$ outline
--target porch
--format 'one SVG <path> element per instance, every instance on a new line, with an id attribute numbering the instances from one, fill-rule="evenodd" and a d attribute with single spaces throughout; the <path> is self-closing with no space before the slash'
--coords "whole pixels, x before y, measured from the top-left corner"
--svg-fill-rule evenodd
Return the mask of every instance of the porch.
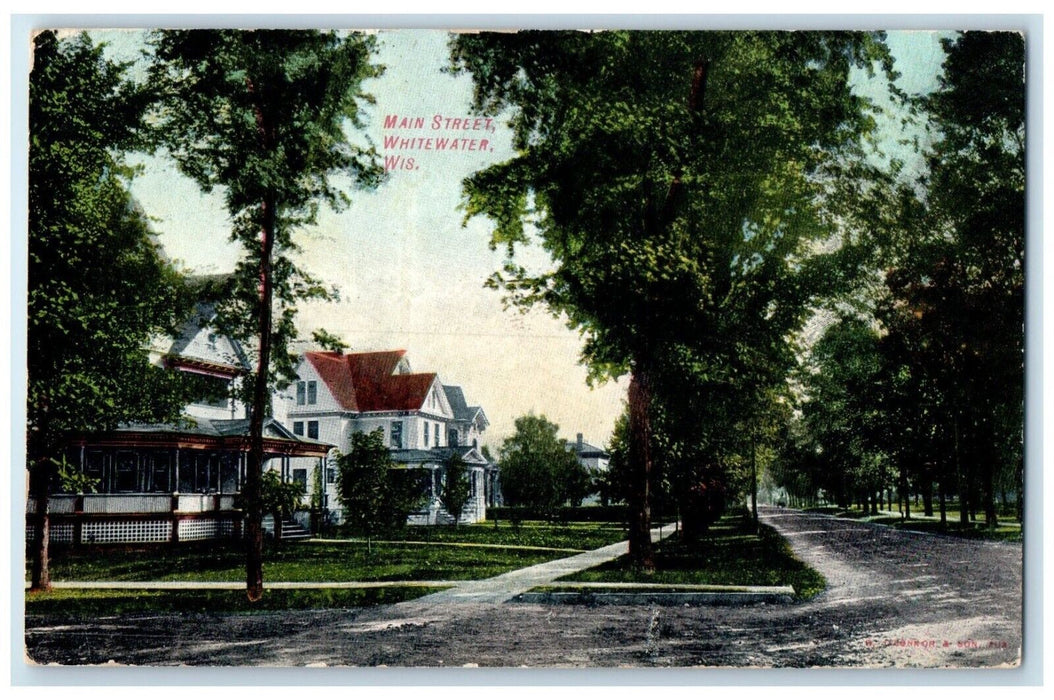
<path id="1" fill-rule="evenodd" d="M 54 493 L 48 498 L 49 533 L 51 542 L 75 545 L 141 543 L 165 543 L 241 537 L 244 515 L 235 501 L 245 482 L 248 460 L 248 441 L 243 432 L 246 421 L 199 421 L 193 430 L 179 432 L 142 426 L 103 435 L 83 436 L 71 442 L 66 461 L 95 482 L 95 493 Z M 331 445 L 294 436 L 276 422 L 268 423 L 263 469 L 279 471 L 284 481 L 304 479 L 317 466 L 323 467 Z M 27 539 L 32 536 L 31 524 L 36 516 L 37 500 L 27 497 Z"/>

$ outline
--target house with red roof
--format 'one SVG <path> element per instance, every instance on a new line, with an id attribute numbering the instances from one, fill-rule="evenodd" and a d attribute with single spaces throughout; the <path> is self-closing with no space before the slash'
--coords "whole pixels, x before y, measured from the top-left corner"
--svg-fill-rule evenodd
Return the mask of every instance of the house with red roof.
<path id="1" fill-rule="evenodd" d="M 150 349 L 152 362 L 196 377 L 201 395 L 186 406 L 181 421 L 171 424 L 126 423 L 109 432 L 70 435 L 66 462 L 90 478 L 95 485 L 90 493 L 55 493 L 49 500 L 51 542 L 70 544 L 160 543 L 240 537 L 244 515 L 236 500 L 245 481 L 249 446 L 248 409 L 238 397 L 237 386 L 251 369 L 250 359 L 240 343 L 213 328 L 214 306 L 202 301 L 175 337 L 157 337 Z M 264 425 L 265 469 L 277 470 L 285 480 L 307 482 L 308 476 L 323 466 L 333 445 L 296 433 L 272 417 Z M 36 499 L 27 499 L 27 518 L 33 515 Z"/>
<path id="2" fill-rule="evenodd" d="M 457 453 L 470 469 L 471 498 L 462 515 L 462 522 L 475 522 L 485 518 L 487 505 L 496 505 L 500 499 L 496 468 L 480 452 L 480 438 L 490 423 L 481 407 L 468 405 L 460 386 L 445 386 L 435 372 L 413 373 L 404 349 L 369 352 L 305 352 L 297 370 L 298 379 L 275 405 L 294 435 L 335 445 L 338 450 L 348 450 L 353 433 L 381 431 L 395 461 L 403 466 L 430 471 L 428 498 L 422 511 L 411 515 L 410 522 L 422 524 L 450 521 L 440 502 L 447 460 Z M 332 465 L 323 473 L 325 491 L 330 512 L 340 517 L 336 491 L 336 470 Z"/>

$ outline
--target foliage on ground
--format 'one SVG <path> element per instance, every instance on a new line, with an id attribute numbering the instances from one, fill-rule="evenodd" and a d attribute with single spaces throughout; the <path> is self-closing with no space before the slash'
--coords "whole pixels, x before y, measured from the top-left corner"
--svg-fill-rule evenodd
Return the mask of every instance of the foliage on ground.
<path id="1" fill-rule="evenodd" d="M 26 615 L 38 615 L 93 618 L 102 616 L 164 612 L 201 613 L 257 612 L 283 610 L 334 609 L 392 604 L 426 595 L 443 589 L 434 587 L 394 586 L 379 588 L 278 590 L 265 588 L 263 599 L 256 603 L 249 603 L 244 591 L 211 591 L 191 590 L 169 591 L 145 590 L 89 590 L 55 589 L 49 592 L 26 596 Z"/>
<path id="2" fill-rule="evenodd" d="M 655 558 L 656 570 L 651 573 L 635 568 L 628 556 L 561 578 L 567 581 L 656 583 L 675 585 L 702 584 L 758 586 L 792 585 L 798 600 L 809 600 L 825 588 L 826 582 L 822 575 L 796 558 L 785 540 L 771 527 L 761 525 L 757 534 L 753 532 L 750 517 L 741 515 L 723 517 L 704 537 L 694 544 L 688 544 L 677 535 L 663 541 L 657 546 Z"/>
<path id="3" fill-rule="evenodd" d="M 371 555 L 364 542 L 305 542 L 265 551 L 264 568 L 265 589 L 267 581 L 390 581 L 413 580 L 469 580 L 486 578 L 562 556 L 558 551 L 552 553 L 527 550 L 442 547 L 423 547 L 419 545 L 375 544 Z M 61 552 L 53 558 L 52 575 L 55 580 L 94 581 L 241 581 L 244 575 L 244 548 L 229 544 L 208 547 L 125 550 L 86 550 Z"/>

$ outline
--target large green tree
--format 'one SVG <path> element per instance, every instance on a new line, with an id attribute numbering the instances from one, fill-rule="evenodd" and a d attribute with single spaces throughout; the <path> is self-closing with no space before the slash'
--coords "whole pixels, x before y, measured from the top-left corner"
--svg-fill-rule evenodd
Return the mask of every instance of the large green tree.
<path id="1" fill-rule="evenodd" d="M 882 239 L 887 292 L 878 305 L 878 315 L 889 331 L 889 351 L 895 351 L 929 417 L 931 452 L 947 456 L 936 465 L 941 494 L 952 489 L 958 492 L 963 523 L 972 510 L 983 507 L 988 525 L 996 525 L 995 494 L 1001 481 L 1013 483 L 1021 495 L 1023 466 L 1025 154 L 1025 47 L 1023 35 L 1006 32 L 966 32 L 943 41 L 946 58 L 936 91 L 917 100 L 921 114 L 929 120 L 934 142 L 926 151 L 928 172 L 901 195 L 906 201 L 895 220 L 903 225 Z"/>
<path id="2" fill-rule="evenodd" d="M 577 504 L 587 495 L 590 481 L 589 475 L 565 441 L 558 437 L 559 426 L 543 416 L 529 414 L 515 419 L 515 433 L 503 441 L 499 453 L 499 466 L 503 497 L 509 505 L 538 509 L 550 517 L 555 515 L 557 508 L 568 503 Z"/>
<path id="3" fill-rule="evenodd" d="M 751 397 L 771 392 L 794 361 L 786 338 L 802 324 L 809 299 L 841 280 L 815 246 L 837 232 L 840 197 L 853 189 L 832 185 L 860 172 L 861 138 L 872 127 L 867 101 L 851 93 L 849 77 L 853 65 L 870 71 L 875 61 L 890 62 L 879 34 L 840 32 L 653 32 L 609 31 L 460 34 L 452 40 L 452 64 L 475 79 L 475 109 L 490 115 L 510 113 L 516 157 L 474 174 L 464 183 L 468 216 L 485 215 L 495 223 L 492 244 L 513 248 L 536 238 L 552 257 L 554 268 L 538 275 L 511 262 L 493 280 L 521 304 L 542 303 L 585 335 L 584 357 L 597 377 L 629 374 L 630 551 L 640 565 L 651 566 L 649 487 L 651 483 L 653 399 L 660 394 L 682 445 L 707 431 L 708 454 L 692 456 L 698 486 L 721 485 L 726 439 Z"/>
<path id="4" fill-rule="evenodd" d="M 1021 505 L 1022 475 L 1025 170 L 1025 60 L 1023 35 L 1004 32 L 965 32 L 942 41 L 947 56 L 935 92 L 912 99 L 930 137 L 922 175 L 884 182 L 884 197 L 873 197 L 875 218 L 857 222 L 877 255 L 873 267 L 882 270 L 878 292 L 864 308 L 878 323 L 880 337 L 871 338 L 865 322 L 839 323 L 812 351 L 812 361 L 821 370 L 805 383 L 818 399 L 806 404 L 805 439 L 797 441 L 802 470 L 784 469 L 791 482 L 818 485 L 845 500 L 850 485 L 858 488 L 895 475 L 907 517 L 912 492 L 922 494 L 926 514 L 932 514 L 935 487 L 944 521 L 947 496 L 957 493 L 962 523 L 981 507 L 990 526 L 996 525 L 995 492 L 1013 487 Z M 889 472 L 866 472 L 866 454 L 886 454 Z"/>
<path id="5" fill-rule="evenodd" d="M 399 468 L 391 458 L 391 454 L 384 442 L 383 430 L 379 429 L 371 433 L 354 433 L 347 453 L 340 455 L 337 460 L 337 496 L 344 510 L 344 520 L 366 535 L 368 551 L 372 552 L 372 539 L 374 535 L 386 529 L 404 526 L 410 513 L 418 508 L 424 498 L 422 478 L 431 474 L 424 470 Z"/>
<path id="6" fill-rule="evenodd" d="M 332 176 L 339 173 L 344 184 L 376 186 L 382 174 L 373 148 L 359 145 L 349 132 L 362 126 L 359 108 L 371 99 L 363 90 L 363 81 L 379 75 L 381 69 L 370 62 L 375 40 L 364 34 L 292 30 L 185 30 L 157 32 L 152 38 L 155 61 L 151 77 L 164 102 L 157 121 L 167 149 L 182 170 L 205 189 L 220 188 L 233 223 L 232 238 L 242 244 L 246 255 L 237 267 L 231 298 L 218 308 L 220 327 L 237 338 L 256 342 L 256 369 L 247 384 L 250 407 L 250 452 L 244 493 L 248 504 L 246 578 L 248 599 L 259 600 L 263 590 L 260 482 L 263 457 L 262 427 L 273 386 L 292 377 L 294 361 L 286 345 L 295 335 L 295 312 L 298 299 L 326 296 L 326 290 L 294 264 L 295 232 L 314 223 L 321 203 L 341 207 L 348 197 Z"/>
<path id="7" fill-rule="evenodd" d="M 947 391 L 957 407 L 955 423 L 967 441 L 961 454 L 968 458 L 970 471 L 980 484 L 980 499 L 988 526 L 996 526 L 995 496 L 997 475 L 1002 468 L 1013 470 L 1020 487 L 1023 461 L 1025 157 L 1025 46 L 1023 34 L 1007 32 L 968 32 L 943 42 L 947 56 L 938 90 L 925 101 L 940 136 L 931 153 L 928 191 L 937 217 L 940 240 L 935 240 L 930 277 L 934 290 L 941 295 L 944 337 L 939 340 L 956 374 Z"/>
<path id="8" fill-rule="evenodd" d="M 809 432 L 819 468 L 817 484 L 844 508 L 855 500 L 878 510 L 875 494 L 890 484 L 887 454 L 882 450 L 881 437 L 885 430 L 881 392 L 883 384 L 883 367 L 877 331 L 865 320 L 854 317 L 845 317 L 830 325 L 811 351 L 801 377 L 806 399 L 801 407 L 803 421 Z"/>
<path id="9" fill-rule="evenodd" d="M 132 173 L 125 165 L 124 154 L 143 145 L 143 118 L 150 96 L 125 79 L 126 66 L 110 63 L 85 34 L 61 41 L 51 30 L 35 36 L 29 100 L 30 148 L 29 153 L 27 462 L 36 511 L 31 586 L 35 590 L 48 588 L 48 491 L 54 487 L 69 431 L 111 430 L 124 421 L 160 422 L 178 419 L 184 400 L 177 377 L 149 363 L 148 348 L 152 334 L 171 331 L 189 310 L 180 278 L 163 258 L 144 217 L 129 197 L 127 186 Z"/>

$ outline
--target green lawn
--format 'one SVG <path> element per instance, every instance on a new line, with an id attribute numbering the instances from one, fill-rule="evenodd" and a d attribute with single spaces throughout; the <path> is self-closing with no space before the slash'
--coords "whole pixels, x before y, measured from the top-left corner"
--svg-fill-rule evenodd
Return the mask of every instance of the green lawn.
<path id="1" fill-rule="evenodd" d="M 822 575 L 795 558 L 787 542 L 770 527 L 762 525 L 758 534 L 751 532 L 749 518 L 737 515 L 724 517 L 692 548 L 675 536 L 662 541 L 656 548 L 656 572 L 648 573 L 635 569 L 627 557 L 559 579 L 569 581 L 654 583 L 671 585 L 702 584 L 758 586 L 792 585 L 799 600 L 811 599 L 825 588 L 826 582 Z"/>
<path id="2" fill-rule="evenodd" d="M 480 579 L 570 555 L 558 549 L 591 549 L 624 539 L 623 528 L 611 524 L 525 522 L 517 529 L 506 523 L 437 527 L 408 527 L 395 535 L 407 544 L 374 542 L 370 554 L 364 541 L 284 543 L 281 547 L 266 546 L 264 567 L 265 595 L 259 604 L 248 604 L 243 591 L 72 590 L 59 588 L 49 593 L 27 596 L 27 614 L 87 616 L 170 611 L 189 612 L 229 612 L 352 607 L 393 603 L 429 594 L 438 588 L 399 586 L 379 588 L 288 590 L 267 589 L 267 582 L 432 581 Z M 244 555 L 242 547 L 229 542 L 161 547 L 106 549 L 54 550 L 50 566 L 53 581 L 241 581 L 244 577 Z M 509 549 L 471 546 L 475 544 L 504 545 Z M 516 547 L 547 547 L 555 551 L 520 549 Z M 439 547 L 408 542 L 435 542 Z M 466 547 L 446 546 L 451 543 L 466 543 Z"/>
<path id="3" fill-rule="evenodd" d="M 983 518 L 965 525 L 959 523 L 960 511 L 950 509 L 946 511 L 946 525 L 941 524 L 938 516 L 923 516 L 921 510 L 912 510 L 912 518 L 905 519 L 896 514 L 885 511 L 878 515 L 869 515 L 859 508 L 843 509 L 833 506 L 808 509 L 809 512 L 817 512 L 840 517 L 851 518 L 897 528 L 961 537 L 971 539 L 982 539 L 1002 541 L 1022 541 L 1022 529 L 1020 523 L 1013 519 L 1000 517 L 999 526 L 993 530 L 986 527 Z"/>
<path id="4" fill-rule="evenodd" d="M 467 547 L 433 547 L 405 544 L 373 544 L 370 555 L 364 542 L 302 542 L 285 544 L 279 548 L 268 547 L 265 552 L 264 580 L 301 582 L 346 581 L 461 580 L 485 578 L 566 555 L 558 552 Z M 244 578 L 244 555 L 241 547 L 231 544 L 216 544 L 209 547 L 180 547 L 173 549 L 110 550 L 83 550 L 56 554 L 51 561 L 51 577 L 57 581 L 238 581 Z"/>
<path id="5" fill-rule="evenodd" d="M 48 593 L 26 595 L 26 613 L 61 617 L 96 617 L 112 615 L 166 612 L 199 613 L 261 612 L 268 611 L 358 607 L 397 603 L 441 590 L 440 588 L 398 586 L 400 587 L 308 590 L 281 590 L 265 589 L 263 599 L 255 604 L 249 604 L 244 591 L 225 591 L 89 590 L 56 589 Z"/>
<path id="6" fill-rule="evenodd" d="M 492 522 L 459 526 L 455 529 L 449 526 L 420 526 L 410 527 L 378 539 L 396 539 L 405 541 L 452 542 L 512 546 L 543 547 L 563 549 L 591 550 L 626 539 L 625 529 L 620 525 L 612 523 L 562 523 L 554 524 L 538 521 L 525 521 L 515 528 L 507 521 L 501 521 L 496 525 Z"/>

